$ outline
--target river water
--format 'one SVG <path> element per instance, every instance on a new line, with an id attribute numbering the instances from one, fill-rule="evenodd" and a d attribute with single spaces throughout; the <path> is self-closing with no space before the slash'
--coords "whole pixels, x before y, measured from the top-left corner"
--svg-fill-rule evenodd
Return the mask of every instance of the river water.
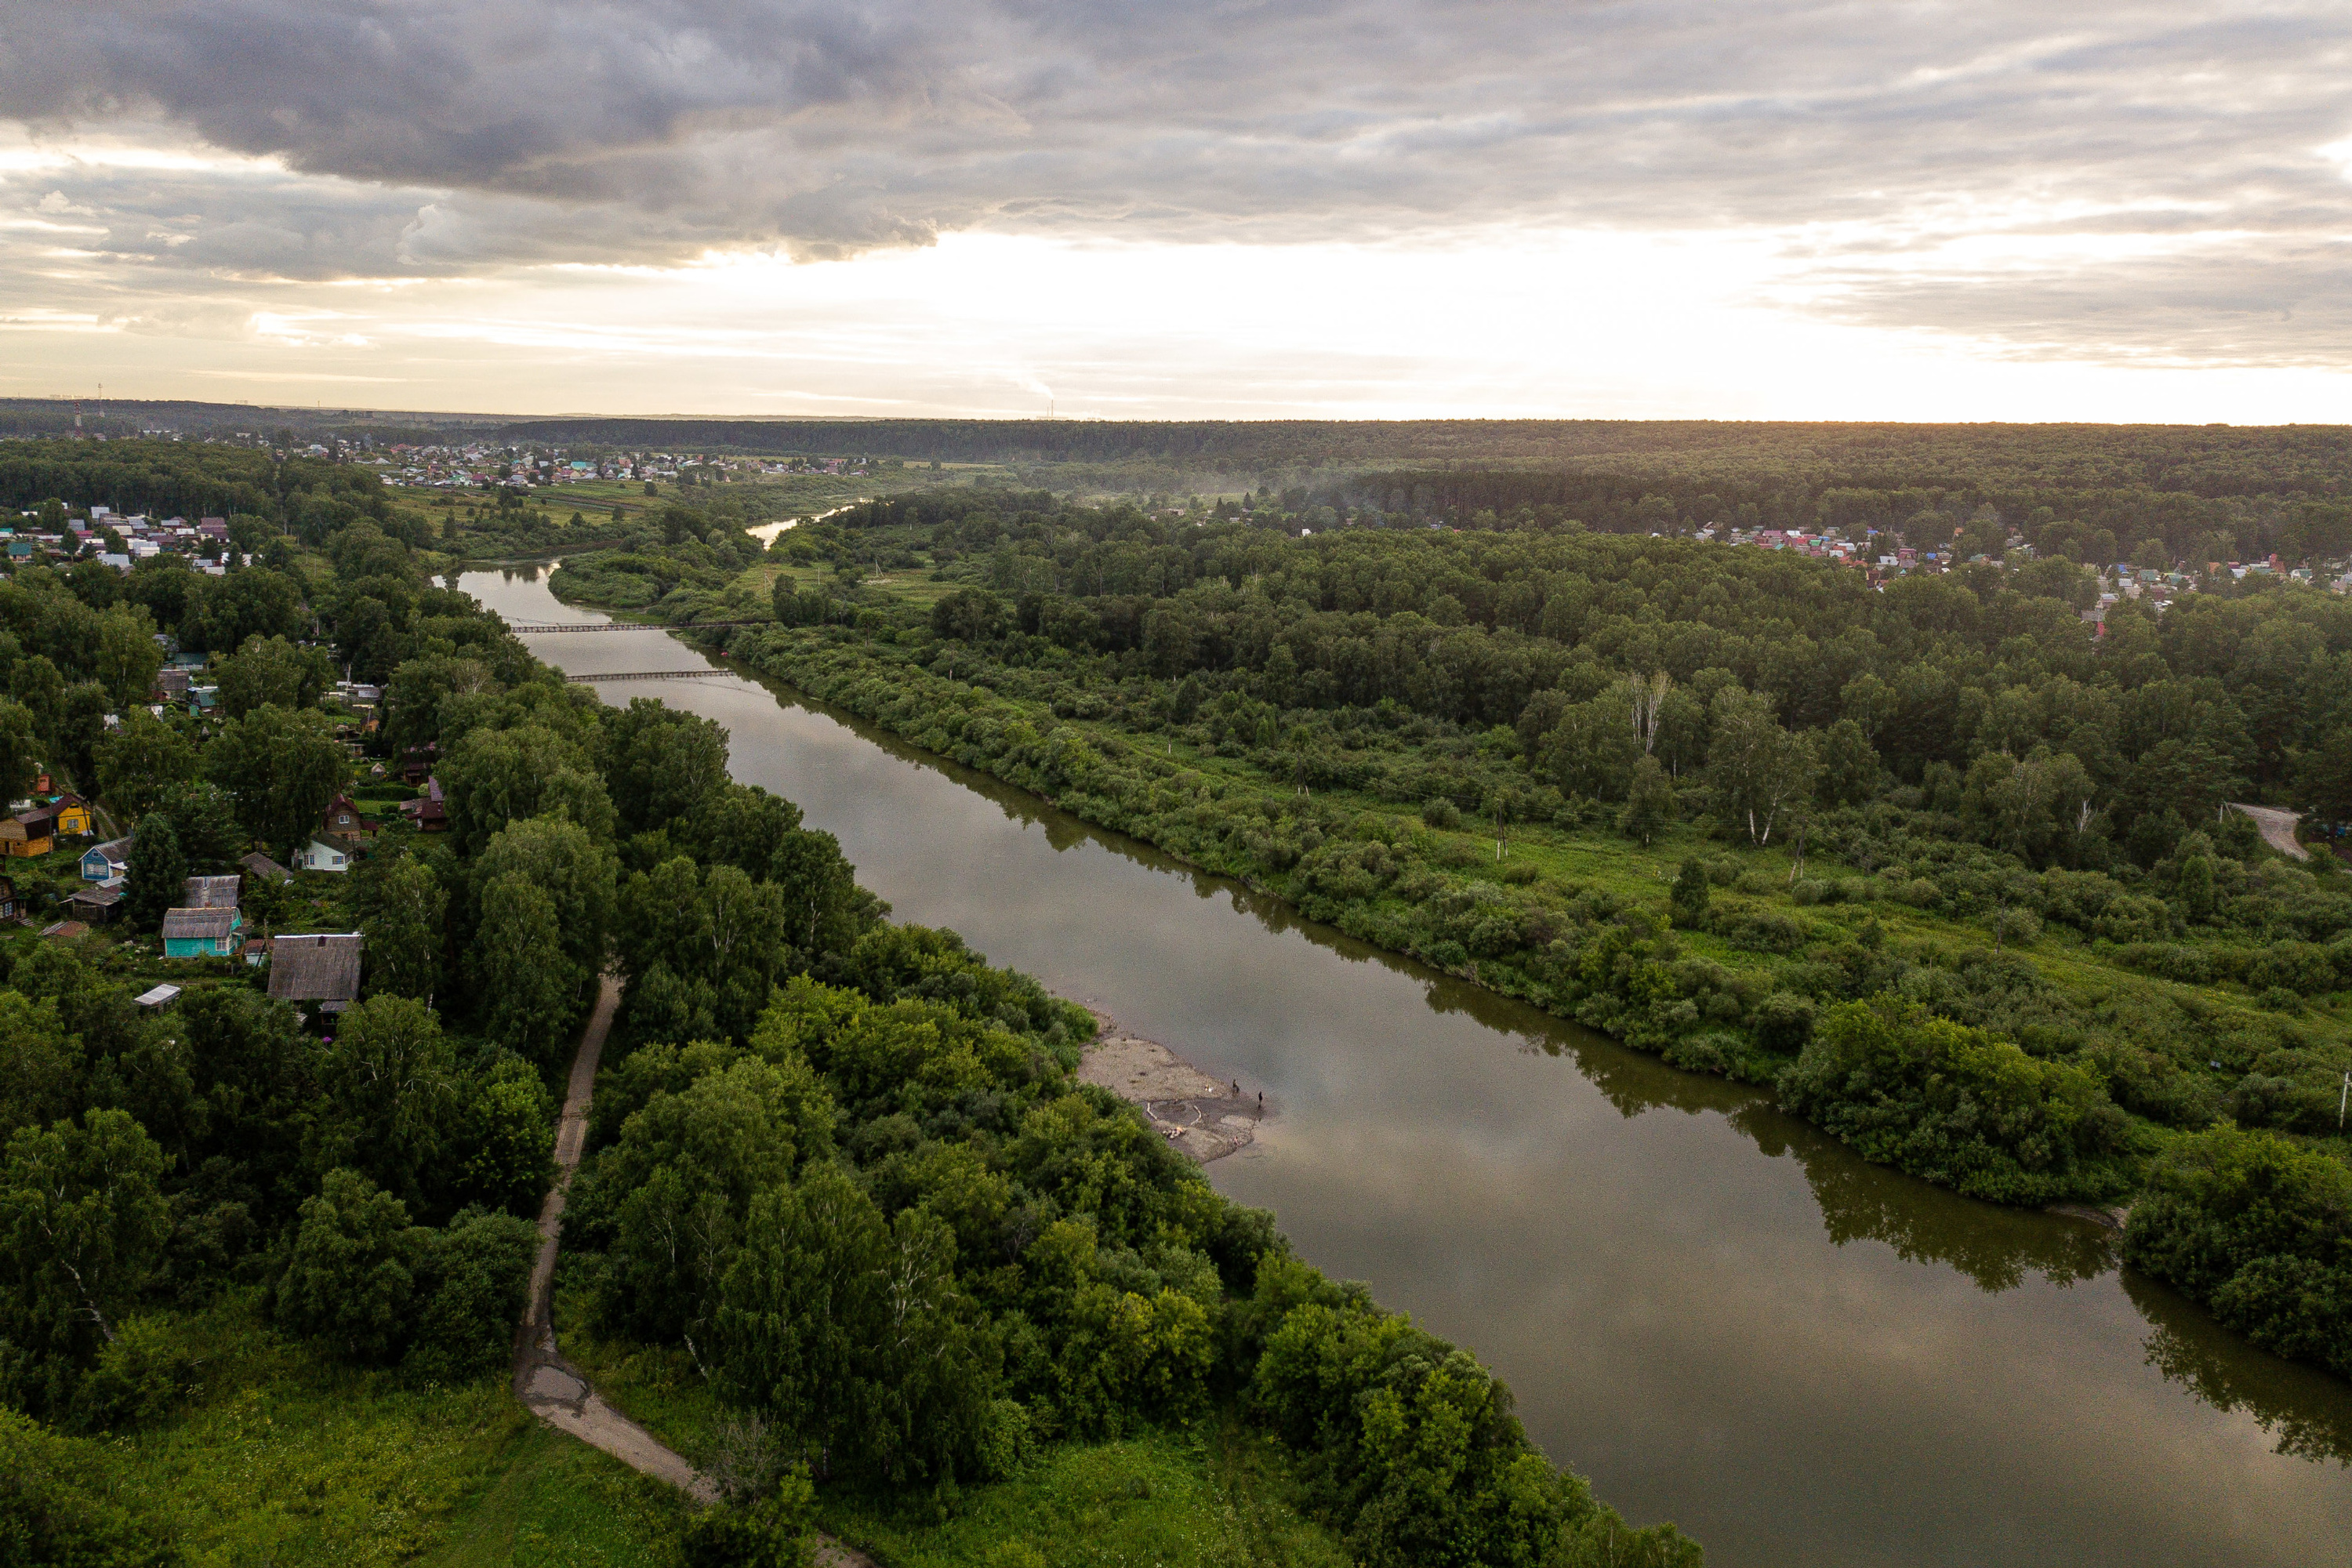
<path id="1" fill-rule="evenodd" d="M 1715 1568 L 1917 1568 L 1924 1564 L 2335 1564 L 2352 1561 L 2352 1471 L 2332 1458 L 2352 1441 L 2352 1389 L 2240 1344 L 2170 1290 L 2117 1270 L 2111 1234 L 2090 1222 L 1977 1205 L 1860 1161 L 1744 1088 L 1679 1073 L 1593 1035 L 1302 921 L 1281 907 L 761 681 L 737 676 L 598 686 L 608 701 L 649 695 L 728 727 L 735 776 L 793 798 L 902 919 L 959 930 L 978 951 L 1098 1006 L 1272 1106 L 1255 1146 L 1209 1168 L 1220 1190 L 1272 1210 L 1304 1258 L 1476 1352 L 1508 1381 L 1530 1436 L 1637 1523 L 1674 1519 L 1702 1542 Z M 527 639 L 568 673 L 711 668 L 715 662 L 651 630 Z M 537 567 L 467 573 L 460 584 L 512 621 L 604 620 L 555 601 Z"/>

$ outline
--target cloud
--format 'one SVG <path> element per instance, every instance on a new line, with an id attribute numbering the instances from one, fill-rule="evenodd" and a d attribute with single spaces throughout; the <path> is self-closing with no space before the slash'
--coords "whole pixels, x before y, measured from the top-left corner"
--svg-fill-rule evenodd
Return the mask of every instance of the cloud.
<path id="1" fill-rule="evenodd" d="M 1768 234 L 1808 287 L 1801 309 L 1853 322 L 1964 331 L 2019 346 L 2296 363 L 2352 359 L 2341 313 L 2352 220 L 2352 18 L 2338 3 L 2118 5 L 1572 4 L 1381 0 L 1114 4 L 1083 0 L 719 1 L 239 0 L 61 7 L 47 0 L 0 0 L 0 111 L 52 151 L 126 137 L 185 154 L 182 167 L 0 165 L 0 205 L 22 214 L 55 195 L 59 220 L 100 226 L 80 247 L 89 268 L 228 279 L 433 276 L 541 262 L 666 263 L 749 247 L 814 260 L 929 243 L 961 228 L 1188 242 L 1411 241 L 1485 227 Z M 2332 333 L 2274 330 L 2274 304 Z M 2011 247 L 1996 265 L 1968 253 L 1989 237 Z M 2101 250 L 2116 238 L 2146 240 L 2148 255 Z"/>

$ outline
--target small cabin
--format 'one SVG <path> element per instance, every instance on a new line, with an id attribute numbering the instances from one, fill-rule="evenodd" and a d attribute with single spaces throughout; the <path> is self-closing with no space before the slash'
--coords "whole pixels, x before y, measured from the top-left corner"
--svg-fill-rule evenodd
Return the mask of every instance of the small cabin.
<path id="1" fill-rule="evenodd" d="M 289 879 L 291 872 L 262 852 L 256 851 L 240 858 L 238 864 L 244 868 L 246 873 L 258 880 L 281 882 Z"/>
<path id="2" fill-rule="evenodd" d="M 345 851 L 314 838 L 292 857 L 295 869 L 341 873 L 348 870 L 351 858 Z"/>
<path id="3" fill-rule="evenodd" d="M 87 886 L 70 895 L 65 901 L 73 917 L 91 925 L 109 924 L 117 912 L 123 895 L 120 887 Z"/>
<path id="4" fill-rule="evenodd" d="M 84 880 L 95 883 L 109 883 L 121 879 L 126 874 L 128 855 L 133 843 L 132 837 L 125 837 L 85 849 L 80 860 L 81 875 Z"/>
<path id="5" fill-rule="evenodd" d="M 67 793 L 57 797 L 50 805 L 55 816 L 56 833 L 62 836 L 85 837 L 93 831 L 92 811 L 88 803 L 77 795 Z"/>
<path id="6" fill-rule="evenodd" d="M 242 915 L 234 908 L 181 909 L 166 910 L 162 926 L 165 957 L 182 959 L 234 955 L 239 944 L 236 934 L 242 924 Z"/>
<path id="7" fill-rule="evenodd" d="M 48 808 L 41 807 L 24 812 L 0 821 L 0 853 L 11 857 L 28 858 L 47 854 L 55 847 L 56 816 Z"/>

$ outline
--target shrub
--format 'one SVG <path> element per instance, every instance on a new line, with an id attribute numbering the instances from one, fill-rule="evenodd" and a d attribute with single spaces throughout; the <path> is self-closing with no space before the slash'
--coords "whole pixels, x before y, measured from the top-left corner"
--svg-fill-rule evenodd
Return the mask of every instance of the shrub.
<path id="1" fill-rule="evenodd" d="M 66 1568 L 157 1568 L 182 1562 L 180 1553 L 110 1500 L 121 1494 L 114 1479 L 108 1475 L 103 1449 L 53 1434 L 21 1414 L 0 1407 L 0 1562 L 33 1568 L 52 1564 Z"/>
<path id="2" fill-rule="evenodd" d="M 2042 922 L 2036 916 L 2025 910 L 2012 908 L 1997 910 L 1988 923 L 1997 941 L 2008 946 L 2031 947 L 2042 935 Z"/>
<path id="3" fill-rule="evenodd" d="M 1684 861 L 1673 888 L 1670 903 L 1672 924 L 1684 929 L 1701 929 L 1706 924 L 1710 900 L 1709 877 L 1706 868 L 1695 858 Z"/>
<path id="4" fill-rule="evenodd" d="M 1764 998 L 1754 1012 L 1753 1026 L 1759 1044 L 1768 1050 L 1780 1054 L 1799 1053 L 1811 1037 L 1815 1021 L 1815 1005 L 1809 998 L 1786 992 L 1777 992 Z"/>
<path id="5" fill-rule="evenodd" d="M 1822 1016 L 1801 1057 L 1779 1080 L 1784 1104 L 1855 1146 L 1864 1155 L 1990 1201 L 2023 1204 L 2103 1197 L 2118 1187 L 2118 1174 L 2102 1163 L 2118 1147 L 2126 1123 L 2093 1075 L 2078 1068 L 2032 1058 L 2016 1046 L 1889 996 L 1837 1005 Z"/>
<path id="6" fill-rule="evenodd" d="M 1433 797 L 1424 803 L 1421 809 L 1422 819 L 1428 826 L 1437 829 L 1452 829 L 1458 826 L 1462 819 L 1461 811 L 1452 800 L 1441 795 Z"/>
<path id="7" fill-rule="evenodd" d="M 2150 1173 L 2147 1194 L 2132 1211 L 2125 1239 L 2126 1260 L 2208 1304 L 2219 1319 L 2268 1350 L 2352 1376 L 2352 1169 L 2270 1131 L 2248 1131 L 2225 1124 L 2175 1146 Z"/>

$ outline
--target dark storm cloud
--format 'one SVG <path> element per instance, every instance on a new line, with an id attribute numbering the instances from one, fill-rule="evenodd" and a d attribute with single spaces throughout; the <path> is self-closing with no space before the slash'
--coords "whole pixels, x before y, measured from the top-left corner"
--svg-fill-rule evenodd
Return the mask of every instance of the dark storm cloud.
<path id="1" fill-rule="evenodd" d="M 1781 230 L 1853 274 L 1818 308 L 1974 331 L 2040 333 L 2073 302 L 2130 310 L 2137 276 L 1979 280 L 1945 268 L 1916 280 L 1864 264 L 1969 235 L 2241 237 L 2200 250 L 2149 321 L 2345 283 L 2326 243 L 2352 234 L 2346 163 L 2319 150 L 2352 136 L 2352 18 L 2341 5 L 1580 5 L 1325 0 L 1318 4 L 1126 5 L 1056 0 L 554 4 L 550 0 L 236 0 L 100 6 L 0 0 L 0 110 L 49 137 L 138 120 L 312 176 L 179 190 L 57 188 L 112 216 L 105 251 L 161 265 L 297 276 L 398 274 L 543 259 L 665 260 L 710 247 L 779 246 L 804 257 L 841 256 L 972 226 L 1179 239 L 1383 239 L 1493 224 Z M 2284 243 L 2302 248 L 2276 282 L 2224 287 L 2232 268 L 2260 275 Z M 2269 342 L 2263 332 L 2190 331 L 2204 345 Z"/>

